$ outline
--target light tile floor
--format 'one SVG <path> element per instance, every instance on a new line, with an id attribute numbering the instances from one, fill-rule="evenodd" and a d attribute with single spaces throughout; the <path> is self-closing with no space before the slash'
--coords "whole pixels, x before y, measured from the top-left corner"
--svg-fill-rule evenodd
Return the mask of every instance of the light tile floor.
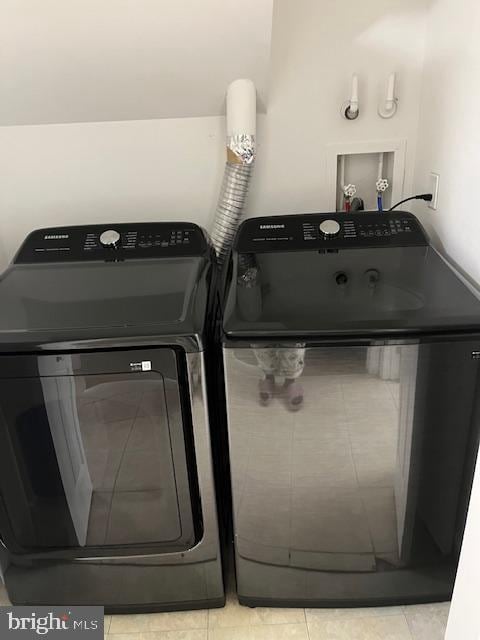
<path id="1" fill-rule="evenodd" d="M 301 609 L 251 608 L 240 606 L 234 595 L 229 594 L 225 608 L 199 611 L 150 614 L 105 616 L 105 636 L 107 640 L 443 640 L 449 611 L 449 603 L 395 607 L 344 609 Z M 9 603 L 5 589 L 0 585 L 0 605 Z"/>

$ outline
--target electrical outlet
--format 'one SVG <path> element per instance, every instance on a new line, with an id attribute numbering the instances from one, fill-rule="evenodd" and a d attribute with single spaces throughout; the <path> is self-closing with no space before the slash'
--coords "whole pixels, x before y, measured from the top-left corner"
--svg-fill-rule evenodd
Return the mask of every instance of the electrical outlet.
<path id="1" fill-rule="evenodd" d="M 438 204 L 439 177 L 440 177 L 438 173 L 431 172 L 429 176 L 429 180 L 428 193 L 432 193 L 432 200 L 428 203 L 428 207 L 433 210 L 437 210 Z"/>

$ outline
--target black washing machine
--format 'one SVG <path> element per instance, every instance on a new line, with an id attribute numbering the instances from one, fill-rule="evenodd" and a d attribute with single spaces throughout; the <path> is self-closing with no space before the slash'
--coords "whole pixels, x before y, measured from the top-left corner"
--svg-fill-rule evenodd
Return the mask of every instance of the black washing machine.
<path id="1" fill-rule="evenodd" d="M 216 268 L 212 250 L 202 229 L 191 223 L 131 224 L 46 228 L 30 234 L 0 282 L 0 560 L 7 590 L 13 604 L 104 605 L 110 612 L 182 609 L 220 606 L 225 604 L 211 448 L 211 425 L 206 377 L 215 307 Z"/>
<path id="2" fill-rule="evenodd" d="M 246 220 L 238 231 L 230 263 L 224 312 L 223 339 L 233 500 L 237 582 L 240 601 L 246 605 L 297 606 L 346 606 L 414 603 L 448 599 L 452 592 L 466 516 L 479 433 L 480 307 L 479 298 L 432 246 L 417 219 L 409 213 L 363 213 L 278 216 Z"/>

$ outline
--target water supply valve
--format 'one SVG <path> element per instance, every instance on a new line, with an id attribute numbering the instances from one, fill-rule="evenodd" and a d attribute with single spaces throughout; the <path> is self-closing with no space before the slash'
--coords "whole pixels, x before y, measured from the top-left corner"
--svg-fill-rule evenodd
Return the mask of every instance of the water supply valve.
<path id="1" fill-rule="evenodd" d="M 355 185 L 353 184 L 349 184 L 344 186 L 343 185 L 343 189 L 344 197 L 350 199 L 356 194 L 357 190 Z"/>
<path id="2" fill-rule="evenodd" d="M 389 184 L 387 179 L 381 178 L 376 181 L 376 187 L 377 193 L 381 193 L 385 192 L 388 188 Z"/>

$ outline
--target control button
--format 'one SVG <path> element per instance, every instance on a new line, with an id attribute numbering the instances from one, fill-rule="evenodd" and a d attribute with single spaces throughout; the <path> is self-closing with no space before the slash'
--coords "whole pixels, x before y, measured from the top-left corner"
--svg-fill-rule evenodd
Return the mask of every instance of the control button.
<path id="1" fill-rule="evenodd" d="M 100 242 L 104 247 L 117 249 L 120 238 L 120 234 L 115 230 L 110 229 L 103 232 L 100 236 Z"/>
<path id="2" fill-rule="evenodd" d="M 323 221 L 319 226 L 320 231 L 325 237 L 330 238 L 335 236 L 339 233 L 341 228 L 339 223 L 334 220 L 329 219 Z"/>

